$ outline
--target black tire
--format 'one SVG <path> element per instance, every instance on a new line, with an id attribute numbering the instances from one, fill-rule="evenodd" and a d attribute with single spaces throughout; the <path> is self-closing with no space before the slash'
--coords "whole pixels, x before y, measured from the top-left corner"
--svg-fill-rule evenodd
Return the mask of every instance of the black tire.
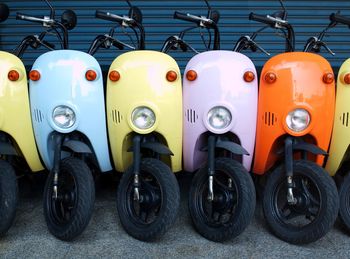
<path id="1" fill-rule="evenodd" d="M 167 165 L 158 160 L 150 158 L 141 159 L 140 170 L 140 180 L 141 186 L 140 191 L 140 195 L 145 202 L 141 202 L 133 200 L 134 190 L 133 184 L 134 174 L 131 165 L 123 175 L 120 181 L 117 194 L 117 208 L 121 224 L 128 234 L 137 239 L 144 241 L 153 241 L 159 239 L 169 229 L 176 219 L 180 201 L 180 193 L 178 183 L 175 176 Z"/>
<path id="2" fill-rule="evenodd" d="M 286 178 L 284 165 L 280 165 L 270 174 L 266 184 L 263 200 L 263 209 L 265 218 L 270 228 L 275 235 L 284 241 L 295 244 L 305 244 L 313 242 L 324 236 L 332 227 L 337 217 L 339 206 L 339 201 L 337 189 L 333 180 L 322 167 L 310 161 L 300 160 L 293 162 L 294 175 L 293 177 L 294 181 L 293 194 L 298 201 L 296 206 L 287 204 L 287 197 Z"/>
<path id="3" fill-rule="evenodd" d="M 340 202 L 339 215 L 341 222 L 345 227 L 347 232 L 350 233 L 350 175 L 349 173 L 341 180 L 343 181 L 339 183 L 339 198 Z"/>
<path id="4" fill-rule="evenodd" d="M 92 174 L 88 166 L 83 161 L 71 157 L 61 160 L 60 169 L 58 183 L 58 199 L 53 198 L 53 174 L 50 174 L 46 182 L 44 193 L 44 215 L 49 230 L 53 235 L 59 239 L 66 241 L 72 240 L 82 233 L 87 226 L 91 218 L 95 199 L 95 189 Z"/>
<path id="5" fill-rule="evenodd" d="M 0 237 L 6 234 L 6 233 L 11 226 L 14 220 L 15 216 L 18 197 L 18 192 L 16 175 L 14 170 L 12 166 L 6 161 L 0 160 Z"/>
<path id="6" fill-rule="evenodd" d="M 245 168 L 237 161 L 227 158 L 217 158 L 215 162 L 214 189 L 214 202 L 208 202 L 208 183 L 209 183 L 207 166 L 200 168 L 193 178 L 190 190 L 189 199 L 189 209 L 195 229 L 204 237 L 215 242 L 224 241 L 236 237 L 244 231 L 251 221 L 254 215 L 256 200 L 256 194 L 254 184 L 251 177 Z"/>

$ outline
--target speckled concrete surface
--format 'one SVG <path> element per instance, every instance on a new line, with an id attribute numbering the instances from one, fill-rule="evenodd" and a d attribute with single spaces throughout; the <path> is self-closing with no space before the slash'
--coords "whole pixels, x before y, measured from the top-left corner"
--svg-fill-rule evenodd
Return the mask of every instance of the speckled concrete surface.
<path id="1" fill-rule="evenodd" d="M 31 183 L 31 188 L 26 179 L 21 185 L 21 198 L 15 222 L 5 238 L 0 240 L 0 258 L 97 258 L 101 257 L 112 258 L 227 258 L 350 258 L 350 237 L 342 231 L 338 223 L 326 236 L 313 244 L 302 246 L 291 245 L 276 238 L 269 232 L 264 222 L 261 207 L 259 203 L 254 220 L 244 233 L 235 239 L 224 243 L 216 243 L 208 241 L 197 234 L 191 226 L 191 222 L 187 208 L 186 193 L 190 179 L 187 175 L 180 175 L 179 179 L 182 190 L 182 201 L 178 219 L 175 224 L 160 241 L 152 243 L 145 243 L 134 239 L 126 234 L 119 223 L 115 203 L 115 187 L 118 183 L 107 180 L 108 184 L 100 184 L 97 190 L 97 197 L 93 217 L 88 227 L 82 235 L 72 243 L 62 242 L 51 236 L 46 227 L 43 216 L 41 199 L 42 181 Z"/>

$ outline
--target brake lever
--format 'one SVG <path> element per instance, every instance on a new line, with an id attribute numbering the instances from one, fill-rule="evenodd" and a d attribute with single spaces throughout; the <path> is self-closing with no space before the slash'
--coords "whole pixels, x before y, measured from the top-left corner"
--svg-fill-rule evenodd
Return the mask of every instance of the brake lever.
<path id="1" fill-rule="evenodd" d="M 320 41 L 320 45 L 324 47 L 333 57 L 335 54 L 326 44 L 327 43 L 321 42 Z"/>
<path id="2" fill-rule="evenodd" d="M 268 52 L 262 47 L 254 41 L 253 40 L 249 38 L 249 43 L 253 44 L 253 46 L 254 46 L 260 50 L 262 52 L 268 56 L 272 55 Z"/>

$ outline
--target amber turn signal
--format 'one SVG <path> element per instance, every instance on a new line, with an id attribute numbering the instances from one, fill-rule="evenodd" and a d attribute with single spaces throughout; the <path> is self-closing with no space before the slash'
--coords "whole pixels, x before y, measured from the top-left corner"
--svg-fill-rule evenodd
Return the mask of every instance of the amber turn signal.
<path id="1" fill-rule="evenodd" d="M 350 84 L 350 73 L 348 73 L 344 75 L 343 80 L 345 84 Z"/>
<path id="2" fill-rule="evenodd" d="M 243 76 L 244 81 L 248 82 L 252 82 L 255 78 L 255 74 L 254 73 L 250 71 L 246 71 Z"/>
<path id="3" fill-rule="evenodd" d="M 16 81 L 18 80 L 20 76 L 19 74 L 16 70 L 13 70 L 9 71 L 8 75 L 8 79 L 11 81 Z"/>
<path id="4" fill-rule="evenodd" d="M 97 77 L 97 73 L 93 70 L 88 70 L 85 75 L 86 79 L 89 81 L 94 81 Z"/>
<path id="5" fill-rule="evenodd" d="M 118 81 L 120 78 L 120 73 L 118 71 L 114 70 L 110 72 L 109 75 L 109 79 L 114 82 Z"/>
<path id="6" fill-rule="evenodd" d="M 34 81 L 38 81 L 39 80 L 41 76 L 39 72 L 40 71 L 35 70 L 31 70 L 33 71 L 30 71 L 29 76 L 30 80 Z"/>
<path id="7" fill-rule="evenodd" d="M 277 78 L 276 74 L 272 72 L 269 72 L 265 74 L 264 78 L 267 83 L 271 84 L 275 82 Z"/>
<path id="8" fill-rule="evenodd" d="M 193 81 L 197 79 L 197 75 L 196 71 L 193 70 L 189 70 L 188 72 L 187 70 L 186 77 L 188 81 Z"/>
<path id="9" fill-rule="evenodd" d="M 323 77 L 323 82 L 327 84 L 330 84 L 334 82 L 334 77 L 333 73 L 325 73 Z"/>
<path id="10" fill-rule="evenodd" d="M 169 70 L 171 71 L 168 71 L 166 75 L 166 79 L 170 82 L 174 82 L 177 78 L 177 73 L 175 71 Z"/>

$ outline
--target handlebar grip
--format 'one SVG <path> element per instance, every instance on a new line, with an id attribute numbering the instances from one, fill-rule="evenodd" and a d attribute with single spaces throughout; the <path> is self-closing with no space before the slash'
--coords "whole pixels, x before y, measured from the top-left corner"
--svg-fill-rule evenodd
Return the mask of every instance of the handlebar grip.
<path id="1" fill-rule="evenodd" d="M 198 20 L 193 18 L 193 17 L 188 16 L 187 14 L 176 11 L 174 13 L 174 19 L 177 19 L 191 22 L 198 23 Z"/>
<path id="2" fill-rule="evenodd" d="M 44 17 L 43 17 L 28 15 L 21 13 L 17 13 L 16 16 L 16 20 L 23 20 L 33 22 L 42 23 L 44 21 Z"/>
<path id="3" fill-rule="evenodd" d="M 95 14 L 96 17 L 104 20 L 108 20 L 114 22 L 123 22 L 123 17 L 107 12 L 102 11 L 98 10 L 97 10 Z"/>
<path id="4" fill-rule="evenodd" d="M 329 18 L 332 22 L 336 22 L 344 24 L 350 26 L 350 18 L 348 18 L 342 15 L 336 13 L 332 13 Z"/>
<path id="5" fill-rule="evenodd" d="M 263 15 L 254 14 L 252 11 L 249 16 L 249 20 L 253 20 L 259 22 L 264 23 L 268 25 L 273 26 L 275 25 L 275 21 L 272 20 Z"/>

